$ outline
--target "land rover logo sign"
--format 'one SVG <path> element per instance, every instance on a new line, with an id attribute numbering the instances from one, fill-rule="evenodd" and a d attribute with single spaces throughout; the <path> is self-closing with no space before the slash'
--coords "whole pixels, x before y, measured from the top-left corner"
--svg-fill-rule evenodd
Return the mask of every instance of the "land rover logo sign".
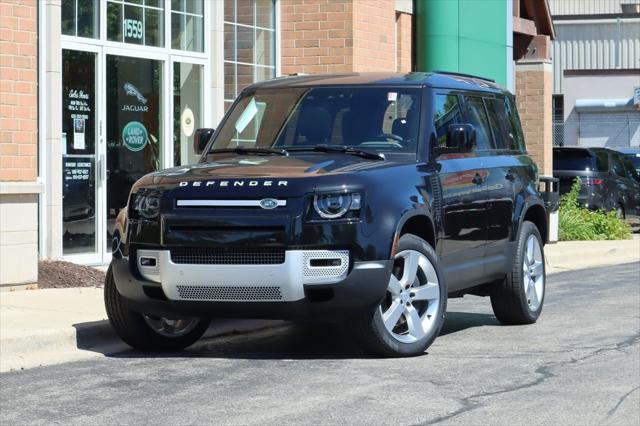
<path id="1" fill-rule="evenodd" d="M 259 205 L 264 209 L 273 209 L 277 207 L 279 202 L 275 199 L 271 198 L 266 198 L 261 200 L 260 199 Z"/>
<path id="2" fill-rule="evenodd" d="M 122 132 L 122 138 L 124 146 L 131 151 L 136 152 L 140 151 L 144 149 L 147 143 L 148 139 L 148 135 L 147 131 L 145 127 L 142 123 L 135 121 L 131 121 L 126 124 Z"/>

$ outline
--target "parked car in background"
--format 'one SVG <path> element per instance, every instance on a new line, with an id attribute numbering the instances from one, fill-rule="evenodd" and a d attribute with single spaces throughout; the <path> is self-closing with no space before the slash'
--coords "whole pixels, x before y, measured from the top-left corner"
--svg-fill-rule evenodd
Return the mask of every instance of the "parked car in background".
<path id="1" fill-rule="evenodd" d="M 619 218 L 637 219 L 640 215 L 640 181 L 636 170 L 629 159 L 620 152 L 605 148 L 560 147 L 553 150 L 553 175 L 560 180 L 560 194 L 562 195 L 570 191 L 572 185 L 576 178 L 580 179 L 582 185 L 578 199 L 581 204 L 590 209 L 597 210 L 616 211 Z"/>
<path id="2" fill-rule="evenodd" d="M 631 163 L 639 176 L 640 174 L 640 147 L 633 148 L 621 148 L 617 150 L 622 153 Z"/>

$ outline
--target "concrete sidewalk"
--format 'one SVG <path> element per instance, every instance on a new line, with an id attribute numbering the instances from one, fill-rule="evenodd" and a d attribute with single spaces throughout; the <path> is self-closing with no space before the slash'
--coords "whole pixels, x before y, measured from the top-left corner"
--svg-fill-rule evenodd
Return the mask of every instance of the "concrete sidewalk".
<path id="1" fill-rule="evenodd" d="M 597 241 L 569 241 L 552 244 L 545 246 L 545 254 L 547 267 L 546 272 L 549 274 L 572 270 L 589 268 L 640 261 L 640 234 L 634 234 L 633 239 L 629 240 Z"/>
<path id="2" fill-rule="evenodd" d="M 85 359 L 123 352 L 131 348 L 119 339 L 108 322 L 103 301 L 103 290 L 98 288 L 69 288 L 59 289 L 24 290 L 0 293 L 0 372 Z M 215 320 L 204 337 L 212 337 L 227 334 L 245 332 L 280 325 L 283 321 L 249 320 Z"/>
<path id="3" fill-rule="evenodd" d="M 27 290 L 0 293 L 0 372 L 84 359 L 118 353 L 129 349 L 117 337 L 106 320 L 102 289 L 86 288 Z M 633 240 L 613 241 L 564 242 L 546 246 L 547 273 L 551 274 L 564 271 L 640 261 L 640 240 L 637 236 Z M 216 320 L 207 333 L 208 337 L 236 332 L 243 332 L 284 324 L 281 321 L 233 320 Z"/>

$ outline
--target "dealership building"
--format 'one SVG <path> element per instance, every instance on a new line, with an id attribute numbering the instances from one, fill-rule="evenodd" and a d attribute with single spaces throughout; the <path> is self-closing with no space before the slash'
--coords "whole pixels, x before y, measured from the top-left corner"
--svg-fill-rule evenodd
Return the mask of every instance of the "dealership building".
<path id="1" fill-rule="evenodd" d="M 482 75 L 496 80 L 516 94 L 529 151 L 539 165 L 541 174 L 551 174 L 553 72 L 550 57 L 554 29 L 546 0 L 55 0 L 0 0 L 0 286 L 37 282 L 37 260 L 53 258 L 91 265 L 107 264 L 111 257 L 111 227 L 119 211 L 126 205 L 131 184 L 145 174 L 162 168 L 192 163 L 198 159 L 193 150 L 194 130 L 201 127 L 215 127 L 240 91 L 253 82 L 294 73 L 400 72 L 441 70 Z"/>

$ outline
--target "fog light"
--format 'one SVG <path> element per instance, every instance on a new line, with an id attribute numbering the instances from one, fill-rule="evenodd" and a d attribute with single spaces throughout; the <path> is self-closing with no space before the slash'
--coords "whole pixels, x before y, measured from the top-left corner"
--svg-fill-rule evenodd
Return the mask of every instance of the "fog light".
<path id="1" fill-rule="evenodd" d="M 157 260 L 155 258 L 145 257 L 140 257 L 140 266 L 145 267 L 156 267 L 157 264 Z"/>
<path id="2" fill-rule="evenodd" d="M 310 266 L 313 267 L 338 267 L 342 265 L 342 263 L 341 259 L 335 258 L 333 259 L 311 259 L 310 262 Z"/>

